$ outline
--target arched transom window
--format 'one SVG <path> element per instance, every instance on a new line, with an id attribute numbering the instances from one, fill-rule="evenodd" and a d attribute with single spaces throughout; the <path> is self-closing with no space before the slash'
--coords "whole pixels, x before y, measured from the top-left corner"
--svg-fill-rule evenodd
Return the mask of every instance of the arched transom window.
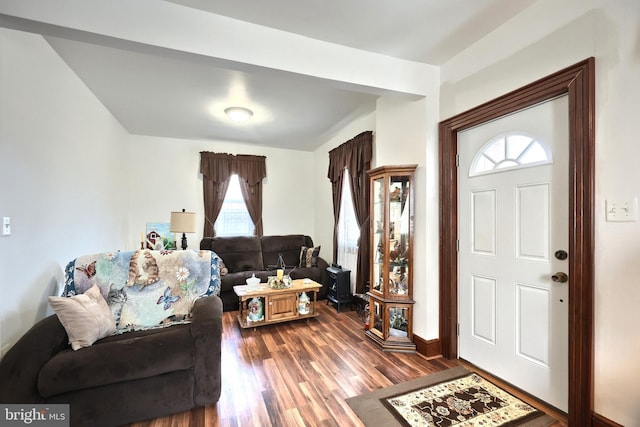
<path id="1" fill-rule="evenodd" d="M 538 140 L 530 136 L 520 133 L 511 133 L 494 138 L 486 143 L 475 156 L 471 165 L 469 176 L 473 176 L 498 172 L 509 169 L 535 166 L 552 163 L 552 159 L 551 152 L 545 144 Z"/>

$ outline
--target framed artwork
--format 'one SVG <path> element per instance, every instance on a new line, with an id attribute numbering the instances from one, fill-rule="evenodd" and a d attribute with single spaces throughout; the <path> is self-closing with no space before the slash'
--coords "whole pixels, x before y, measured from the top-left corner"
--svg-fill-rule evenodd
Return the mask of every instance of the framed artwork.
<path id="1" fill-rule="evenodd" d="M 146 243 L 145 247 L 149 249 L 164 250 L 171 250 L 176 249 L 174 234 L 170 232 L 170 222 L 163 223 L 153 222 L 146 224 Z"/>

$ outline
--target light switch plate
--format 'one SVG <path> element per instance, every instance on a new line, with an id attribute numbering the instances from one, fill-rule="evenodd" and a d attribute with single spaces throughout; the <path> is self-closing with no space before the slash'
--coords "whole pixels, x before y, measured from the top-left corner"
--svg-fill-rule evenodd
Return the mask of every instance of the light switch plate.
<path id="1" fill-rule="evenodd" d="M 0 234 L 2 236 L 7 236 L 11 235 L 11 218 L 9 217 L 2 217 L 2 228 Z"/>
<path id="2" fill-rule="evenodd" d="M 633 222 L 638 220 L 638 197 L 634 197 L 629 199 L 610 199 L 606 200 L 606 221 L 611 222 Z"/>
<path id="3" fill-rule="evenodd" d="M 11 234 L 11 217 L 6 216 L 2 216 L 2 229 L 0 229 L 0 236 L 10 236 Z"/>

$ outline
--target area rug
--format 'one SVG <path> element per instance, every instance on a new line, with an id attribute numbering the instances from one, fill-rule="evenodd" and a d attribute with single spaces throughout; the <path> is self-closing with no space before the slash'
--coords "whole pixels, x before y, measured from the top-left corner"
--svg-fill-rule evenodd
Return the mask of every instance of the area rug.
<path id="1" fill-rule="evenodd" d="M 518 399 L 482 377 L 462 367 L 456 367 L 403 383 L 347 399 L 345 400 L 367 427 L 407 426 L 412 427 L 420 426 L 457 427 L 511 426 L 544 427 L 552 425 L 555 420 Z"/>

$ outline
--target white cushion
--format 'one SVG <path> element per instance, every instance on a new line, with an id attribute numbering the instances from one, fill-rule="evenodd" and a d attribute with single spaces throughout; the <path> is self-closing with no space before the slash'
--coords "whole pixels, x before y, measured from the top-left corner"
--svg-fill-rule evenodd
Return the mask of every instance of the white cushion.
<path id="1" fill-rule="evenodd" d="M 90 346 L 96 341 L 115 332 L 116 326 L 110 309 L 102 295 L 97 285 L 94 285 L 84 293 L 69 297 L 58 297 L 50 296 L 48 300 L 66 331 L 73 350 L 77 350 L 81 348 Z"/>

